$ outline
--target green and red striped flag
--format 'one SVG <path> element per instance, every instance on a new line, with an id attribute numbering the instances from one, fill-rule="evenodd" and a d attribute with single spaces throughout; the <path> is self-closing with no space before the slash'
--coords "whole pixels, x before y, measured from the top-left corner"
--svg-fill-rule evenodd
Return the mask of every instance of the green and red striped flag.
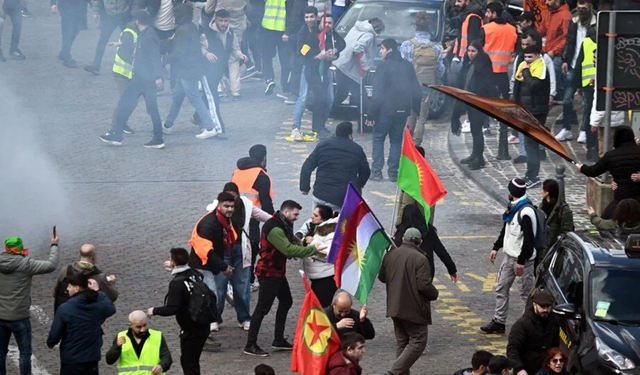
<path id="1" fill-rule="evenodd" d="M 397 181 L 398 187 L 414 199 L 424 208 L 426 222 L 428 223 L 431 215 L 431 207 L 446 195 L 446 191 L 438 176 L 423 156 L 419 153 L 414 144 L 408 128 L 406 126 Z"/>

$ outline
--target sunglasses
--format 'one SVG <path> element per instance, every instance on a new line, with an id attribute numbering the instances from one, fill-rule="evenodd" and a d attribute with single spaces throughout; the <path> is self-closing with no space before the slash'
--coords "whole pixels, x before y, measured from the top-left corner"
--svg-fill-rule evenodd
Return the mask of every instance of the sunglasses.
<path id="1" fill-rule="evenodd" d="M 564 358 L 554 358 L 550 360 L 552 361 L 550 362 L 555 363 L 563 363 L 565 362 Z"/>

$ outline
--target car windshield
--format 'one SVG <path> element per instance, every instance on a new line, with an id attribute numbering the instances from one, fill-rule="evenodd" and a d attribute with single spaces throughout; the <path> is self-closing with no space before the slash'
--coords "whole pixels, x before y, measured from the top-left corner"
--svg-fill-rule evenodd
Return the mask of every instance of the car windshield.
<path id="1" fill-rule="evenodd" d="M 640 270 L 599 269 L 594 271 L 591 282 L 592 288 L 592 292 L 591 309 L 596 319 L 615 321 L 622 323 L 627 323 L 640 324 L 640 288 L 637 288 L 638 280 L 640 280 Z"/>
<path id="2" fill-rule="evenodd" d="M 351 6 L 339 21 L 336 27 L 336 31 L 343 37 L 350 31 L 357 21 L 364 21 L 376 17 L 380 18 L 385 23 L 385 31 L 377 38 L 379 42 L 387 38 L 392 38 L 399 42 L 407 40 L 414 36 L 415 28 L 414 24 L 416 14 L 420 11 L 426 11 L 430 17 L 431 33 L 434 39 L 439 36 L 440 14 L 440 9 L 434 8 L 429 8 L 428 3 L 410 3 L 383 1 L 378 2 L 356 2 Z"/>

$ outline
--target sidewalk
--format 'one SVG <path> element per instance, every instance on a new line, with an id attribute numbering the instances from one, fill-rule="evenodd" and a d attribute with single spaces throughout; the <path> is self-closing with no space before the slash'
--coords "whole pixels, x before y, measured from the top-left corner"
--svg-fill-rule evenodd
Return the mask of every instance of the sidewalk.
<path id="1" fill-rule="evenodd" d="M 472 137 L 470 133 L 463 133 L 458 137 L 448 131 L 448 146 L 450 155 L 453 161 L 467 177 L 472 179 L 483 191 L 501 204 L 506 206 L 508 202 L 507 184 L 513 177 L 522 177 L 526 170 L 526 164 L 516 164 L 512 162 L 519 154 L 519 144 L 509 144 L 509 153 L 513 160 L 506 161 L 495 160 L 498 153 L 498 128 L 492 121 L 491 134 L 485 136 L 485 150 L 484 154 L 486 165 L 483 169 L 473 171 L 468 169 L 465 165 L 460 164 L 460 160 L 470 155 L 472 147 Z M 552 152 L 547 151 L 547 160 L 541 163 L 539 176 L 542 181 L 550 178 L 557 179 L 557 168 L 563 166 L 565 170 L 565 199 L 572 208 L 576 229 L 583 229 L 592 228 L 586 210 L 586 177 L 578 172 L 573 164 L 566 161 Z M 574 139 L 563 143 L 574 161 L 584 163 L 586 159 L 586 149 L 583 145 L 576 142 L 579 132 L 579 126 L 573 125 L 572 132 Z M 562 125 L 555 125 L 555 121 L 562 113 L 562 105 L 556 105 L 551 110 L 548 117 L 547 124 L 555 135 L 560 129 Z M 536 205 L 541 200 L 540 191 L 541 185 L 537 185 L 528 193 Z M 576 95 L 575 105 L 578 113 L 579 123 L 581 120 L 581 99 Z"/>

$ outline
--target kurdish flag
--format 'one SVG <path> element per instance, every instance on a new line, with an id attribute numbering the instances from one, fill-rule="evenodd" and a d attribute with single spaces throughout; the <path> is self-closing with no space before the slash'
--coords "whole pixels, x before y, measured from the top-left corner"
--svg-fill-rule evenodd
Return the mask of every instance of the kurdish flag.
<path id="1" fill-rule="evenodd" d="M 364 201 L 360 200 L 347 222 L 346 228 L 337 255 L 335 263 L 335 274 L 334 278 L 337 286 L 347 291 L 366 305 L 368 296 L 380 268 L 383 256 L 385 252 L 392 243 L 379 222 Z"/>
<path id="2" fill-rule="evenodd" d="M 406 126 L 397 181 L 398 187 L 410 196 L 416 200 L 416 202 L 423 206 L 425 215 L 426 222 L 428 223 L 431 215 L 431 207 L 437 203 L 447 193 L 436 173 L 418 151 L 415 146 L 408 128 Z"/>
<path id="3" fill-rule="evenodd" d="M 347 223 L 359 203 L 364 201 L 363 199 L 354 185 L 349 181 L 345 198 L 338 217 L 338 223 L 330 249 L 327 258 L 327 262 L 335 264 L 344 233 L 346 232 Z"/>
<path id="4" fill-rule="evenodd" d="M 299 318 L 294 340 L 291 362 L 291 371 L 307 375 L 325 375 L 327 363 L 330 356 L 340 349 L 341 342 L 329 319 L 313 291 L 310 287 L 306 277 L 302 276 L 306 291 L 305 298 L 300 311 Z"/>

